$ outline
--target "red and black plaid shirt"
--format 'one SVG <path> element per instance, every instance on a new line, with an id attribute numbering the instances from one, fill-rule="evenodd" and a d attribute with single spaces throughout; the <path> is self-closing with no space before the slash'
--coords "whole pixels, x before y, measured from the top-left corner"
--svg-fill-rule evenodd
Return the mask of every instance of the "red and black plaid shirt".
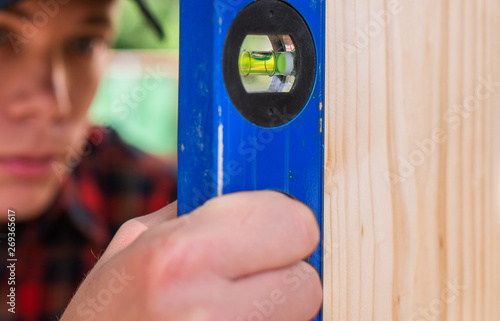
<path id="1" fill-rule="evenodd" d="M 8 280 L 10 272 L 7 268 L 7 256 L 6 223 L 2 228 L 0 239 L 0 320 L 56 320 L 61 314 L 86 274 L 90 270 L 117 230 L 128 219 L 156 211 L 176 199 L 176 178 L 163 163 L 124 143 L 113 130 L 101 128 L 93 128 L 93 135 L 106 135 L 98 144 L 90 144 L 92 150 L 89 156 L 83 158 L 64 185 L 56 202 L 39 218 L 29 223 L 16 223 L 16 250 L 15 291 L 16 303 L 15 314 L 8 312 L 9 289 Z"/>

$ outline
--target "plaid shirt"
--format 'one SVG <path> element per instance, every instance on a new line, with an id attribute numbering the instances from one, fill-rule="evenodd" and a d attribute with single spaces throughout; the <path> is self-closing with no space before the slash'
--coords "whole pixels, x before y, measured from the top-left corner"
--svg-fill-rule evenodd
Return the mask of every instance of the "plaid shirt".
<path id="1" fill-rule="evenodd" d="M 89 143 L 91 152 L 73 171 L 71 177 L 67 179 L 57 200 L 39 219 L 25 223 L 16 223 L 16 231 L 15 314 L 8 312 L 9 305 L 7 304 L 10 286 L 8 282 L 9 274 L 7 259 L 6 224 L 1 228 L 0 259 L 0 320 L 56 320 L 61 314 L 86 274 L 93 266 L 119 227 L 127 220 L 137 216 L 153 212 L 176 200 L 176 179 L 162 163 L 123 143 L 115 132 L 104 128 L 94 128 L 90 137 L 104 137 L 98 144 Z"/>

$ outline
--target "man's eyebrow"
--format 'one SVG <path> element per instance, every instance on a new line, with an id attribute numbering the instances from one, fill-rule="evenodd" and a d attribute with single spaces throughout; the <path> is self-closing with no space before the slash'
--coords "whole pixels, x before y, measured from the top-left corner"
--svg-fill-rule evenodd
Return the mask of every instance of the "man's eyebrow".
<path id="1" fill-rule="evenodd" d="M 102 14 L 99 15 L 89 15 L 82 19 L 81 24 L 88 25 L 94 25 L 107 27 L 112 26 L 112 22 L 111 18 L 108 15 Z"/>
<path id="2" fill-rule="evenodd" d="M 32 17 L 27 12 L 19 8 L 8 8 L 4 11 L 7 13 L 15 16 L 18 18 L 26 18 L 30 19 Z"/>
<path id="3" fill-rule="evenodd" d="M 86 25 L 100 26 L 109 27 L 113 25 L 111 17 L 106 14 L 92 14 L 86 16 L 81 20 L 81 24 Z M 25 11 L 19 8 L 9 8 L 4 11 L 15 16 L 18 18 L 26 18 L 31 21 L 32 15 Z"/>

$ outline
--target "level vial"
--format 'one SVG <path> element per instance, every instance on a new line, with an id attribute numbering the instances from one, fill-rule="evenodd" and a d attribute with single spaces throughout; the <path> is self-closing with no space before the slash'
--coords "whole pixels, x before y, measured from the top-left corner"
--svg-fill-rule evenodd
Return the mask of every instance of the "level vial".
<path id="1" fill-rule="evenodd" d="M 294 68 L 294 61 L 295 57 L 294 52 L 285 52 L 263 51 L 245 51 L 247 50 L 241 52 L 239 59 L 239 66 L 240 74 L 245 77 L 251 75 L 266 75 L 271 76 L 278 75 L 287 76 L 292 75 Z"/>

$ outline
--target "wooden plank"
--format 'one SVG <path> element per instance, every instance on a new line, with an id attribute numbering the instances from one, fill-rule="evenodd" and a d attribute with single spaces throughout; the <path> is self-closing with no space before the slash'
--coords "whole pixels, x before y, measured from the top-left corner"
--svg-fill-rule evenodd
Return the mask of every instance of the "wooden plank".
<path id="1" fill-rule="evenodd" d="M 486 83 L 500 81 L 500 6 L 497 0 L 418 1 L 378 0 L 328 0 L 327 5 L 327 94 L 326 105 L 327 117 L 325 189 L 325 281 L 324 320 L 402 320 L 407 321 L 433 320 L 466 321 L 500 320 L 500 233 L 499 188 L 500 86 Z"/>

